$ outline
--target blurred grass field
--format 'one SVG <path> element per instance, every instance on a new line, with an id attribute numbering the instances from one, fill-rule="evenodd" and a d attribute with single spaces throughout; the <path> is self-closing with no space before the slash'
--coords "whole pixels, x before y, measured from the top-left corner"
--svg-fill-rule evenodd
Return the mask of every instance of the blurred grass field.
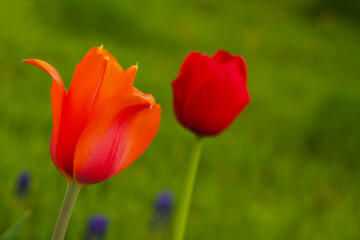
<path id="1" fill-rule="evenodd" d="M 230 128 L 220 136 L 206 140 L 195 189 L 188 225 L 186 239 L 319 240 L 360 239 L 360 160 L 359 155 L 360 131 L 360 83 L 359 79 L 360 53 L 360 4 L 356 1 L 317 0 L 293 1 L 222 1 L 190 0 L 169 2 L 138 0 L 134 2 L 63 0 L 46 1 L 38 0 L 2 0 L 0 12 L 0 178 L 1 182 L 0 233 L 22 216 L 26 210 L 31 209 L 32 216 L 19 233 L 17 239 L 49 239 L 65 192 L 66 182 L 53 165 L 49 153 L 49 140 L 52 127 L 50 96 L 51 78 L 43 72 L 20 62 L 26 58 L 38 58 L 49 62 L 58 70 L 68 89 L 75 66 L 90 48 L 101 44 L 115 56 L 124 69 L 139 62 L 139 70 L 135 80 L 135 87 L 153 94 L 162 107 L 162 118 L 158 134 L 144 154 L 122 173 L 105 182 L 83 188 L 75 207 L 67 234 L 67 239 L 82 239 L 87 219 L 94 212 L 104 213 L 111 219 L 107 239 L 170 239 L 171 228 L 162 236 L 150 233 L 148 226 L 152 212 L 153 199 L 160 190 L 167 189 L 174 191 L 176 206 L 182 187 L 182 182 L 194 136 L 180 126 L 175 119 L 172 109 L 171 81 L 177 76 L 180 64 L 189 51 L 196 50 L 212 55 L 219 48 L 244 56 L 247 61 L 249 74 L 248 83 L 252 101 Z M 32 172 L 31 194 L 24 200 L 19 200 L 13 195 L 16 176 L 23 168 Z"/>

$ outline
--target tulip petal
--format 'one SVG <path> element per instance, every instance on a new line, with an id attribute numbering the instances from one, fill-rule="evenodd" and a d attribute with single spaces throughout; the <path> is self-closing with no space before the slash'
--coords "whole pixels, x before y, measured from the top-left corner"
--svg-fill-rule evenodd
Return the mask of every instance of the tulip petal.
<path id="1" fill-rule="evenodd" d="M 204 59 L 208 58 L 207 56 L 202 54 L 198 52 L 192 52 L 187 55 L 187 56 L 183 62 L 182 65 L 180 69 L 179 77 L 175 80 L 173 81 L 173 85 L 177 85 L 181 88 L 188 89 L 192 88 L 194 83 L 194 79 L 197 79 L 197 75 L 199 71 L 200 70 L 194 67 L 195 66 L 199 66 L 204 60 Z"/>
<path id="2" fill-rule="evenodd" d="M 220 66 L 217 62 L 211 61 L 204 61 L 201 68 L 207 70 L 201 72 L 198 77 L 201 79 L 206 79 L 206 82 L 200 82 L 196 89 L 192 90 L 184 104 L 184 114 L 187 116 L 192 116 L 192 121 L 188 123 L 188 127 L 195 130 L 200 134 L 205 135 L 214 135 L 219 133 L 227 127 L 244 108 L 250 100 L 248 91 L 244 80 L 238 69 L 237 62 L 231 61 Z"/>
<path id="3" fill-rule="evenodd" d="M 148 101 L 151 105 L 155 104 L 155 100 L 153 96 L 150 94 L 146 94 L 137 89 L 138 88 L 133 87 L 134 93 L 134 95 L 140 96 L 141 97 Z"/>
<path id="4" fill-rule="evenodd" d="M 175 113 L 180 122 L 185 126 L 188 126 L 187 119 L 183 117 L 185 109 L 185 101 L 191 93 L 190 92 L 197 89 L 203 85 L 204 79 L 199 78 L 198 74 L 200 69 L 193 68 L 195 66 L 199 66 L 204 60 L 205 56 L 198 52 L 190 52 L 187 56 L 183 62 L 180 71 L 178 78 L 173 81 L 172 84 L 174 92 L 174 105 Z"/>
<path id="5" fill-rule="evenodd" d="M 124 169 L 143 153 L 154 137 L 159 127 L 161 109 L 158 104 L 151 105 L 146 99 L 136 95 L 123 95 L 112 98 L 101 107 L 101 111 L 95 112 L 88 118 L 92 120 L 87 125 L 81 135 L 77 144 L 74 159 L 74 179 L 79 184 L 91 184 L 103 181 L 115 175 Z"/>
<path id="6" fill-rule="evenodd" d="M 221 66 L 219 73 L 219 78 L 222 81 L 218 81 L 217 90 L 206 88 L 209 86 L 204 86 L 204 91 L 208 91 L 212 93 L 211 97 L 217 101 L 212 101 L 206 118 L 204 121 L 204 125 L 214 130 L 209 134 L 215 134 L 219 133 L 230 125 L 236 117 L 246 106 L 250 102 L 250 98 L 248 90 L 246 84 L 246 80 L 242 74 L 243 73 L 239 73 L 239 68 L 237 60 L 231 60 Z M 221 109 L 221 115 L 219 113 Z"/>
<path id="7" fill-rule="evenodd" d="M 97 55 L 101 55 L 105 57 L 109 58 L 110 61 L 114 61 L 117 62 L 117 61 L 107 50 L 103 49 L 103 45 L 99 46 L 101 47 L 95 47 L 91 49 L 87 52 L 83 58 L 84 59 L 88 57 L 91 57 Z"/>
<path id="8" fill-rule="evenodd" d="M 226 51 L 222 50 L 219 50 L 214 54 L 213 59 L 219 62 L 220 63 L 225 63 L 227 61 L 232 59 L 234 57 L 231 54 Z"/>
<path id="9" fill-rule="evenodd" d="M 41 60 L 35 59 L 27 59 L 22 61 L 33 65 L 38 67 L 49 74 L 52 78 L 53 80 L 50 92 L 51 96 L 52 109 L 53 121 L 53 126 L 54 130 L 53 130 L 55 145 L 57 144 L 61 119 L 63 107 L 66 96 L 66 90 L 61 78 L 58 72 L 57 71 L 53 66 L 46 62 Z"/>
<path id="10" fill-rule="evenodd" d="M 105 50 L 98 48 L 93 48 L 87 53 L 83 59 L 77 66 L 74 73 L 71 85 L 69 89 L 67 100 L 64 107 L 64 111 L 59 139 L 58 151 L 59 167 L 63 169 L 72 176 L 73 174 L 73 163 L 75 147 L 79 137 L 86 124 L 89 115 L 95 111 L 105 102 L 112 97 L 123 94 L 133 94 L 132 81 L 123 70 L 118 62 Z"/>
<path id="11" fill-rule="evenodd" d="M 224 64 L 229 61 L 234 61 L 237 63 L 244 80 L 246 81 L 247 77 L 247 70 L 245 61 L 243 57 L 239 56 L 234 56 L 227 52 L 223 50 L 220 50 L 216 52 L 213 58 L 217 61 L 222 64 Z"/>
<path id="12" fill-rule="evenodd" d="M 132 76 L 128 77 L 128 70 L 124 71 L 120 71 L 121 66 L 117 62 L 109 61 L 99 90 L 97 94 L 95 102 L 94 102 L 92 111 L 97 111 L 98 107 L 102 105 L 106 101 L 111 98 L 118 95 L 125 94 L 129 94 L 133 93 L 132 85 L 135 77 L 136 69 Z M 128 68 L 132 69 L 133 67 Z"/>
<path id="13" fill-rule="evenodd" d="M 132 86 L 136 72 L 137 66 L 130 67 L 128 70 L 124 71 L 120 65 L 112 55 L 101 47 L 95 47 L 88 52 L 80 63 L 76 67 L 69 91 L 69 98 L 71 98 L 71 103 L 74 113 L 79 112 L 87 116 L 82 117 L 85 119 L 90 112 L 95 110 L 98 106 L 103 104 L 107 100 L 115 96 L 122 94 L 133 94 Z"/>
<path id="14" fill-rule="evenodd" d="M 125 72 L 128 79 L 131 83 L 133 83 L 138 69 L 138 65 L 136 65 L 138 64 L 134 65 L 128 68 Z"/>
<path id="15" fill-rule="evenodd" d="M 67 174 L 62 170 L 64 169 L 59 168 L 57 162 L 56 155 L 56 151 L 54 137 L 54 129 L 51 134 L 50 143 L 50 152 L 51 158 L 56 168 L 59 170 L 61 174 L 69 180 L 70 180 L 69 176 L 67 176 Z"/>

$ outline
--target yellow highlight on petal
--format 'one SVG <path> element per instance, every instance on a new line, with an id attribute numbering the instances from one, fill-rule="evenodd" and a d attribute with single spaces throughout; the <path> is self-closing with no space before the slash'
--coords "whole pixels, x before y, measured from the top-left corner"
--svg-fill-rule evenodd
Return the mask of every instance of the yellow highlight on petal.
<path id="1" fill-rule="evenodd" d="M 103 50 L 103 44 L 101 44 L 99 48 L 98 46 L 97 53 L 100 54 L 101 54 Z"/>

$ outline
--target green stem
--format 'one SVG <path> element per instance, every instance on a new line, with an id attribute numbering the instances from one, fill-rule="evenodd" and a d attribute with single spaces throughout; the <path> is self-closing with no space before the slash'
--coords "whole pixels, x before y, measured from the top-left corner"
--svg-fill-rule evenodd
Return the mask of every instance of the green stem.
<path id="1" fill-rule="evenodd" d="M 186 223 L 190 205 L 191 198 L 195 181 L 200 157 L 202 149 L 203 141 L 201 137 L 198 137 L 195 143 L 194 147 L 193 154 L 189 167 L 186 179 L 185 180 L 185 184 L 181 201 L 179 201 L 179 206 L 175 223 L 175 226 L 173 238 L 175 240 L 183 240 L 184 238 L 186 227 Z"/>
<path id="2" fill-rule="evenodd" d="M 69 182 L 67 186 L 67 189 L 65 195 L 59 215 L 57 221 L 55 228 L 53 233 L 52 240 L 63 240 L 65 235 L 69 220 L 75 203 L 79 192 L 81 188 L 81 187 L 76 185 Z"/>

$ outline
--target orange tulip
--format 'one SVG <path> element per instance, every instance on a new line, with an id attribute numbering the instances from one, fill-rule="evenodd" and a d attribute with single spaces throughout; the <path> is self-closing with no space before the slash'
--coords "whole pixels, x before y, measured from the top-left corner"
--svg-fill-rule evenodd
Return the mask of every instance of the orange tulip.
<path id="1" fill-rule="evenodd" d="M 88 52 L 76 67 L 70 87 L 67 94 L 61 78 L 56 69 L 46 62 L 36 59 L 23 60 L 40 68 L 49 74 L 52 78 L 51 97 L 53 121 L 53 129 L 50 142 L 50 149 L 52 160 L 59 171 L 72 183 L 79 185 L 84 185 L 98 183 L 114 176 L 130 165 L 133 161 L 143 153 L 154 137 L 159 127 L 161 111 L 160 105 L 155 103 L 155 99 L 149 94 L 144 94 L 132 86 L 138 67 L 132 65 L 125 72 L 113 56 L 101 47 L 94 47 Z"/>

